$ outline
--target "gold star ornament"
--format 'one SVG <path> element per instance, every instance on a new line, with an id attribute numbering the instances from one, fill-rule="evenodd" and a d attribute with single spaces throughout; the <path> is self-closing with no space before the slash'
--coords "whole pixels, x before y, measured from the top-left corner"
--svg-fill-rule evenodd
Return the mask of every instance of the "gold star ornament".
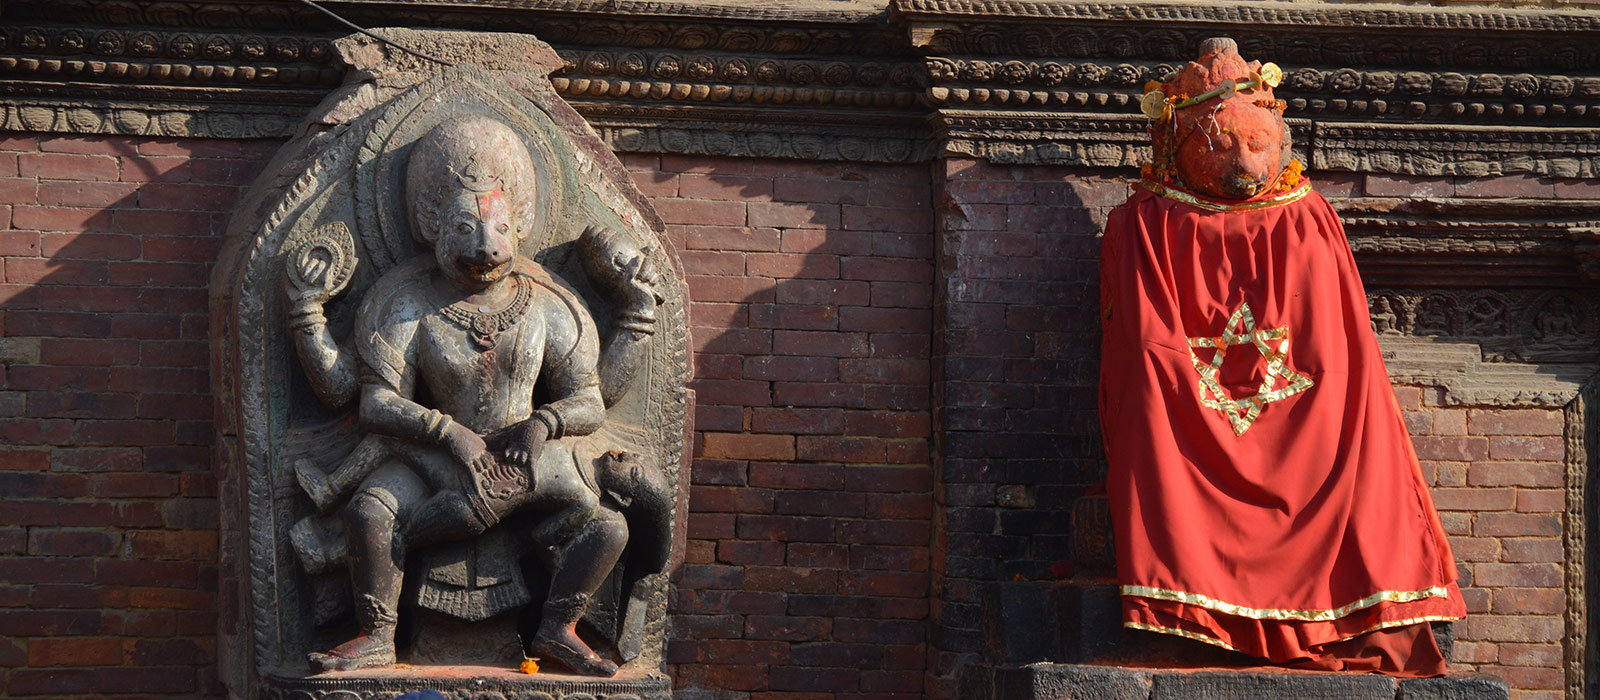
<path id="1" fill-rule="evenodd" d="M 1258 328 L 1248 303 L 1242 303 L 1229 319 L 1220 337 L 1188 337 L 1192 362 L 1199 375 L 1199 394 L 1203 405 L 1221 412 L 1227 417 L 1235 434 L 1240 437 L 1248 430 L 1268 403 L 1285 399 L 1312 387 L 1312 380 L 1288 367 L 1289 331 L 1288 326 L 1265 329 Z M 1266 362 L 1266 370 L 1261 384 L 1253 396 L 1233 398 L 1217 379 L 1230 347 L 1247 346 L 1257 351 Z M 1196 352 L 1196 348 L 1210 348 L 1216 352 L 1209 363 L 1202 360 Z"/>

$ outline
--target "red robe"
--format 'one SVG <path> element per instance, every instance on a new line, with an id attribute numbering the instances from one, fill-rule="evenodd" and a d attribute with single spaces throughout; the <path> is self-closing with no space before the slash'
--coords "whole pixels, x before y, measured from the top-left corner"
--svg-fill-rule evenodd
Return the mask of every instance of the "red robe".
<path id="1" fill-rule="evenodd" d="M 1342 226 L 1325 199 L 1308 189 L 1302 198 L 1281 196 L 1269 207 L 1211 211 L 1141 189 L 1111 214 L 1103 242 L 1101 268 L 1103 339 L 1099 410 L 1107 453 L 1124 626 L 1196 639 L 1281 663 L 1336 670 L 1374 670 L 1400 675 L 1441 675 L 1445 665 L 1425 621 L 1457 619 L 1465 614 L 1450 550 L 1396 403 L 1370 323 L 1367 301 Z"/>

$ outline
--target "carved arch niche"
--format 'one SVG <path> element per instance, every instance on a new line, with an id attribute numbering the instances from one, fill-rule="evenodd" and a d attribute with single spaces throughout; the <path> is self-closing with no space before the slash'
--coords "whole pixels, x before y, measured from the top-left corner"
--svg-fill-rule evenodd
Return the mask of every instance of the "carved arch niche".
<path id="1" fill-rule="evenodd" d="M 546 76 L 562 62 L 547 45 L 524 35 L 383 30 L 384 36 L 455 63 L 446 67 L 397 52 L 357 35 L 335 43 L 351 77 L 304 122 L 297 136 L 281 149 L 235 212 L 212 284 L 213 361 L 223 533 L 220 674 L 235 697 L 388 697 L 411 688 L 392 679 L 340 685 L 306 676 L 306 654 L 349 637 L 352 628 L 339 622 L 350 601 L 344 572 L 312 575 L 290 544 L 294 525 L 317 511 L 296 480 L 293 465 L 305 459 L 329 471 L 360 442 L 355 399 L 334 409 L 318 398 L 291 343 L 283 283 L 288 259 L 323 257 L 345 289 L 325 305 L 329 330 L 342 344 L 351 336 L 362 294 L 387 270 L 418 256 L 403 195 L 406 157 L 413 143 L 448 117 L 484 114 L 512 128 L 535 160 L 534 225 L 519 250 L 568 282 L 605 337 L 614 309 L 587 279 L 577 241 L 589 225 L 607 227 L 640 248 L 657 271 L 657 323 L 630 391 L 610 406 L 603 429 L 659 466 L 666 484 L 662 534 L 654 539 L 669 572 L 681 557 L 685 444 L 688 361 L 685 284 L 678 254 L 663 235 L 663 224 L 614 156 L 577 113 L 554 93 Z M 656 574 L 631 587 L 620 567 L 589 607 L 589 629 L 621 650 L 624 625 L 634 625 L 632 649 L 617 654 L 626 662 L 617 678 L 539 685 L 427 682 L 455 700 L 473 697 L 537 698 L 590 697 L 670 697 L 670 681 L 661 675 L 668 575 Z M 639 605 L 623 613 L 629 590 Z M 534 576 L 521 562 L 512 576 Z"/>

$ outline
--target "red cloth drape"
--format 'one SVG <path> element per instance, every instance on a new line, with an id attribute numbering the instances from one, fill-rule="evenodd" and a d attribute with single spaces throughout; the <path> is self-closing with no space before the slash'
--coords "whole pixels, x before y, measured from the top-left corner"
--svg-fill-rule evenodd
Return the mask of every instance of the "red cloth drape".
<path id="1" fill-rule="evenodd" d="M 1443 674 L 1444 664 L 1425 622 L 1464 616 L 1453 559 L 1398 409 L 1370 323 L 1367 302 L 1343 229 L 1327 201 L 1314 192 L 1291 203 L 1253 210 L 1209 211 L 1140 189 L 1110 216 L 1101 253 L 1103 339 L 1100 402 L 1126 626 L 1203 640 L 1283 664 L 1412 675 Z M 1266 395 L 1252 417 L 1248 397 Z M 1201 381 L 1210 368 L 1216 384 Z"/>

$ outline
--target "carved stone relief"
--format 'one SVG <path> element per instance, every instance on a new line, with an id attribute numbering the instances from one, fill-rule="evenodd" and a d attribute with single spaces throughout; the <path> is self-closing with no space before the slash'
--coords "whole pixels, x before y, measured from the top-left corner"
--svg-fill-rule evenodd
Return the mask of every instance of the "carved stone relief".
<path id="1" fill-rule="evenodd" d="M 213 285 L 219 394 L 218 462 L 226 491 L 223 635 L 224 680 L 238 695 L 387 698 L 426 684 L 455 695 L 489 698 L 489 686 L 431 678 L 429 664 L 474 664 L 502 698 L 667 698 L 671 682 L 662 675 L 668 571 L 681 546 L 688 345 L 682 270 L 655 214 L 621 166 L 547 82 L 560 60 L 530 36 L 386 30 L 437 55 L 474 51 L 480 60 L 446 68 L 396 56 L 362 36 L 336 41 L 337 52 L 356 78 L 324 103 L 268 168 L 236 213 Z M 545 672 L 529 677 L 513 671 L 525 653 L 543 658 Z"/>

